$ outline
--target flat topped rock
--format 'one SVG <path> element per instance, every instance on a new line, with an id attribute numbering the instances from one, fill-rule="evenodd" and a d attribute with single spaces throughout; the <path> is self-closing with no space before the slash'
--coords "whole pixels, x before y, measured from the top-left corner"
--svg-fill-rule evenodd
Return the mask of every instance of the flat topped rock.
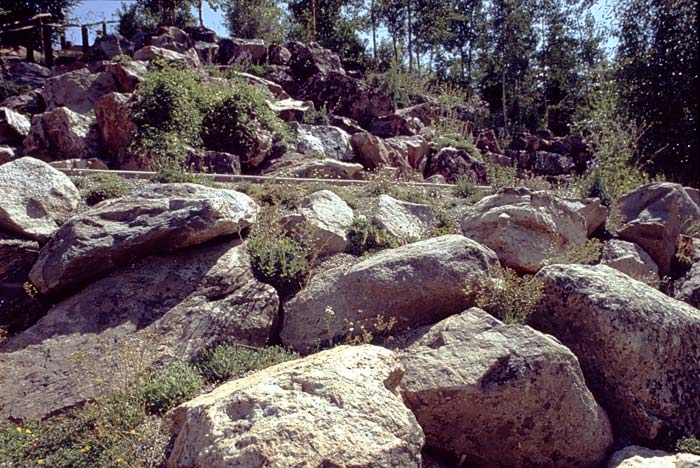
<path id="1" fill-rule="evenodd" d="M 276 365 L 247 377 L 229 382 L 173 410 L 175 440 L 167 468 L 223 467 L 256 468 L 263 466 L 287 467 L 418 468 L 422 466 L 420 452 L 424 442 L 422 432 L 413 415 L 404 405 L 396 389 L 402 377 L 402 368 L 394 353 L 386 349 L 369 345 L 348 347 L 342 346 L 301 359 Z"/>
<path id="2" fill-rule="evenodd" d="M 148 186 L 139 191 L 124 197 L 105 201 L 66 222 L 42 250 L 36 263 L 29 276 L 39 290 L 46 294 L 76 287 L 117 267 L 148 255 L 171 251 L 203 243 L 218 237 L 240 233 L 251 225 L 256 219 L 258 206 L 249 196 L 238 192 L 211 188 L 193 184 L 164 184 Z"/>
<path id="3" fill-rule="evenodd" d="M 0 228 L 42 242 L 48 239 L 59 227 L 61 223 L 73 215 L 78 207 L 81 199 L 78 190 L 68 177 L 44 162 L 30 157 L 23 157 L 0 166 Z"/>

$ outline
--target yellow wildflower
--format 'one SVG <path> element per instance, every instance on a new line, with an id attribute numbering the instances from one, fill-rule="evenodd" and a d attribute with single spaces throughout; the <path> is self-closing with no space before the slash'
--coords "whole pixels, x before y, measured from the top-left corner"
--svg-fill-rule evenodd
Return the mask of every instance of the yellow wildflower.
<path id="1" fill-rule="evenodd" d="M 118 458 L 116 461 L 117 464 L 123 463 L 125 461 L 121 458 Z"/>
<path id="2" fill-rule="evenodd" d="M 135 429 L 131 429 L 129 432 L 130 434 L 134 435 L 138 434 L 137 433 Z"/>
<path id="3" fill-rule="evenodd" d="M 22 427 L 16 427 L 17 432 L 22 433 L 23 431 Z"/>
<path id="4" fill-rule="evenodd" d="M 31 434 L 32 432 L 30 429 L 26 428 L 25 431 L 26 434 Z"/>
<path id="5" fill-rule="evenodd" d="M 38 465 L 43 465 L 44 463 L 44 459 L 38 459 L 37 462 Z"/>
<path id="6" fill-rule="evenodd" d="M 80 452 L 83 453 L 87 452 L 88 451 L 92 448 L 90 445 L 87 445 L 82 448 L 81 448 Z"/>

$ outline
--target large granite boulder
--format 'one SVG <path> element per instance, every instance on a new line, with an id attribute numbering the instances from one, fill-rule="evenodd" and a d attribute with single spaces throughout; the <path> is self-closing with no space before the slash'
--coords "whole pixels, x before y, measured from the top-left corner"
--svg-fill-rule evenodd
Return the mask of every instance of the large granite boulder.
<path id="1" fill-rule="evenodd" d="M 25 157 L 0 165 L 0 228 L 41 242 L 45 241 L 59 228 L 60 224 L 75 214 L 81 200 L 78 190 L 67 176 L 43 162 L 30 157 Z"/>
<path id="2" fill-rule="evenodd" d="M 193 48 L 181 53 L 176 51 L 154 46 L 145 46 L 134 53 L 134 60 L 150 62 L 156 60 L 162 60 L 181 64 L 193 67 L 199 67 L 201 64 L 197 51 Z"/>
<path id="3" fill-rule="evenodd" d="M 238 62 L 245 62 L 257 64 L 266 63 L 268 50 L 267 47 L 262 39 L 227 38 L 219 41 L 219 47 L 217 61 L 222 64 L 230 64 Z"/>
<path id="4" fill-rule="evenodd" d="M 108 72 L 93 74 L 86 67 L 77 70 L 62 74 L 49 79 L 43 87 L 42 92 L 47 105 L 47 110 L 53 110 L 59 107 L 65 107 L 77 113 L 84 114 L 92 110 L 100 97 L 104 95 L 117 90 L 113 75 Z"/>
<path id="5" fill-rule="evenodd" d="M 41 158 L 50 161 L 63 159 L 86 158 L 94 155 L 98 142 L 98 133 L 94 125 L 95 121 L 94 117 L 77 113 L 65 107 L 60 107 L 33 117 L 30 131 L 23 143 L 24 147 L 24 154 Z"/>
<path id="6" fill-rule="evenodd" d="M 132 94 L 110 93 L 99 99 L 95 107 L 96 121 L 99 131 L 101 139 L 101 147 L 109 154 L 116 155 L 125 151 L 131 143 L 135 126 L 133 119 L 131 102 Z"/>
<path id="7" fill-rule="evenodd" d="M 687 303 L 700 310 L 700 261 L 696 261 L 691 267 L 689 271 L 682 278 L 677 281 L 674 293 L 674 297 L 679 300 Z"/>
<path id="8" fill-rule="evenodd" d="M 350 142 L 357 160 L 366 168 L 372 170 L 382 167 L 396 167 L 408 172 L 412 172 L 412 167 L 408 160 L 408 156 L 386 144 L 384 140 L 367 132 L 359 132 L 352 135 Z"/>
<path id="9" fill-rule="evenodd" d="M 406 159 L 411 167 L 422 174 L 424 172 L 430 150 L 430 145 L 421 135 L 414 136 L 402 136 L 385 139 L 385 144 L 397 151 Z"/>
<path id="10" fill-rule="evenodd" d="M 672 299 L 653 288 L 607 266 L 553 265 L 541 270 L 537 277 L 544 282 L 544 295 L 529 322 L 539 330 L 554 335 L 579 358 L 588 386 L 607 411 L 616 432 L 636 440 L 652 440 L 671 431 L 693 434 L 700 433 L 700 343 L 700 312 L 685 303 Z"/>
<path id="11" fill-rule="evenodd" d="M 348 245 L 348 233 L 352 225 L 354 217 L 353 210 L 336 194 L 328 190 L 321 190 L 305 197 L 300 203 L 298 213 L 285 216 L 282 221 L 286 228 L 292 231 L 302 229 L 296 235 L 311 236 L 303 241 L 309 242 L 317 249 L 317 253 L 323 255 L 341 252 L 345 251 Z M 307 223 L 308 231 L 302 227 L 302 223 Z"/>
<path id="12" fill-rule="evenodd" d="M 198 247 L 169 255 L 142 259 L 95 282 L 52 308 L 44 318 L 31 328 L 0 345 L 0 395 L 0 418 L 39 418 L 89 399 L 120 391 L 137 377 L 137 372 L 166 365 L 175 360 L 190 360 L 200 352 L 224 341 L 262 347 L 270 340 L 280 303 L 274 289 L 256 280 L 251 270 L 248 254 L 239 240 L 211 246 Z"/>
<path id="13" fill-rule="evenodd" d="M 134 46 L 132 42 L 117 32 L 116 32 L 99 37 L 95 42 L 93 47 L 105 60 L 111 60 L 117 56 L 124 55 L 129 56 L 133 54 L 134 50 Z"/>
<path id="14" fill-rule="evenodd" d="M 467 466 L 510 467 L 590 467 L 602 463 L 612 443 L 612 432 L 608 418 L 587 387 L 576 356 L 554 338 L 522 325 L 506 325 L 479 309 L 474 308 L 409 334 L 410 345 L 398 353 L 406 372 L 400 388 L 406 405 L 413 411 L 425 433 L 426 445 L 447 453 Z"/>
<path id="15" fill-rule="evenodd" d="M 621 197 L 614 205 L 621 218 L 621 225 L 617 231 L 618 236 L 622 239 L 637 243 L 648 252 L 658 265 L 661 275 L 670 273 L 671 261 L 676 251 L 676 244 L 680 234 L 695 221 L 700 221 L 700 208 L 691 196 L 689 192 L 680 185 L 669 183 L 653 183 L 641 187 Z"/>
<path id="16" fill-rule="evenodd" d="M 317 109 L 324 108 L 333 109 L 333 113 L 354 119 L 366 129 L 375 118 L 384 116 L 393 112 L 395 106 L 391 97 L 371 88 L 363 81 L 338 72 L 331 71 L 327 74 L 315 74 L 305 82 L 300 92 L 300 99 L 313 101 Z"/>
<path id="17" fill-rule="evenodd" d="M 652 450 L 644 447 L 636 446 L 629 446 L 615 452 L 610 458 L 607 464 L 607 468 L 700 468 L 700 456 L 687 453 L 670 453 L 659 450 Z"/>
<path id="18" fill-rule="evenodd" d="M 648 253 L 637 244 L 617 239 L 612 239 L 605 242 L 602 249 L 600 263 L 609 266 L 630 276 L 635 279 L 647 282 L 658 281 L 659 277 L 658 272 L 658 267 Z"/>
<path id="19" fill-rule="evenodd" d="M 428 170 L 428 176 L 441 175 L 450 183 L 455 183 L 461 179 L 468 179 L 478 184 L 486 184 L 488 180 L 486 168 L 483 162 L 469 154 L 466 150 L 450 147 L 446 147 L 439 150 L 432 158 Z"/>
<path id="20" fill-rule="evenodd" d="M 145 79 L 146 74 L 148 73 L 147 62 L 133 60 L 126 62 L 110 63 L 106 65 L 106 71 L 110 72 L 114 77 L 119 92 L 126 93 L 133 93 L 137 88 Z"/>
<path id="21" fill-rule="evenodd" d="M 395 330 L 436 322 L 471 305 L 464 288 L 466 280 L 477 280 L 498 264 L 495 254 L 489 249 L 460 235 L 447 235 L 381 252 L 348 268 L 338 267 L 315 275 L 307 286 L 284 306 L 284 318 L 281 333 L 282 342 L 293 349 L 308 352 L 321 345 L 341 338 L 360 334 L 362 327 L 371 332 L 381 331 L 381 326 L 393 322 Z"/>
<path id="22" fill-rule="evenodd" d="M 351 161 L 354 157 L 353 151 L 350 142 L 350 135 L 342 129 L 334 126 L 320 125 L 292 124 L 292 129 L 294 133 L 296 142 L 296 148 L 299 153 L 305 154 L 314 153 L 322 155 L 326 157 L 342 161 Z"/>
<path id="23" fill-rule="evenodd" d="M 546 264 L 547 260 L 563 254 L 567 249 L 585 244 L 587 229 L 585 219 L 559 199 L 545 192 L 531 192 L 526 189 L 511 189 L 505 188 L 466 209 L 460 223 L 464 235 L 484 244 L 495 251 L 503 264 L 520 272 L 531 273 L 537 271 Z"/>
<path id="24" fill-rule="evenodd" d="M 567 205 L 582 216 L 583 216 L 586 222 L 587 232 L 587 236 L 590 237 L 599 229 L 605 225 L 609 212 L 608 208 L 602 204 L 600 198 L 568 198 L 562 199 Z"/>
<path id="25" fill-rule="evenodd" d="M 423 204 L 411 203 L 397 200 L 388 195 L 382 194 L 377 199 L 376 206 L 372 211 L 372 223 L 386 230 L 401 242 L 406 242 L 419 240 L 428 236 L 432 227 L 435 222 L 435 212 L 432 206 Z"/>
<path id="26" fill-rule="evenodd" d="M 25 286 L 29 272 L 38 255 L 39 249 L 39 242 L 7 236 L 0 231 L 0 331 L 12 333 L 26 328 L 38 318 L 34 314 L 42 312 L 41 303 L 28 295 Z"/>
<path id="27" fill-rule="evenodd" d="M 255 221 L 258 207 L 256 203 L 246 195 L 232 190 L 215 189 L 193 184 L 166 184 L 148 186 L 139 191 L 124 197 L 105 201 L 69 220 L 42 249 L 37 262 L 29 276 L 37 288 L 45 294 L 72 288 L 143 256 L 175 250 L 202 243 L 218 237 L 241 233 Z"/>
<path id="28" fill-rule="evenodd" d="M 288 60 L 288 64 L 291 71 L 297 79 L 303 81 L 313 75 L 319 74 L 324 75 L 333 72 L 344 74 L 345 72 L 342 67 L 341 61 L 338 55 L 331 51 L 322 47 L 316 43 L 304 44 L 300 42 L 293 41 L 286 44 L 286 48 L 290 54 Z"/>
<path id="29" fill-rule="evenodd" d="M 0 107 L 0 143 L 21 144 L 22 142 L 29 132 L 31 124 L 30 120 L 24 115 L 5 107 Z"/>
<path id="30" fill-rule="evenodd" d="M 183 30 L 173 26 L 164 26 L 160 27 L 157 35 L 152 37 L 149 45 L 181 53 L 185 52 L 194 46 L 194 40 Z"/>
<path id="31" fill-rule="evenodd" d="M 413 415 L 404 405 L 397 391 L 403 369 L 393 352 L 383 348 L 365 345 L 354 347 L 343 346 L 299 360 L 283 363 L 238 380 L 234 380 L 173 410 L 174 431 L 177 435 L 167 463 L 168 468 L 223 467 L 256 468 L 261 466 L 290 467 L 295 466 L 377 468 L 420 468 L 423 434 Z"/>

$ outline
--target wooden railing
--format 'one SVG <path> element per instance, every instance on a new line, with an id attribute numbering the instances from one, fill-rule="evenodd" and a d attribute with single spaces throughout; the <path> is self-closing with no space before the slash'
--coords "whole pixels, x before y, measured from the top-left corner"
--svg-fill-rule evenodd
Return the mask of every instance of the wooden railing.
<path id="1" fill-rule="evenodd" d="M 34 46 L 38 34 L 44 58 L 45 64 L 49 68 L 54 65 L 53 47 L 53 34 L 54 30 L 60 31 L 60 45 L 62 50 L 67 49 L 66 30 L 69 28 L 81 28 L 82 51 L 86 53 L 89 49 L 89 32 L 90 28 L 100 26 L 103 35 L 107 35 L 107 24 L 115 24 L 119 22 L 115 20 L 98 22 L 86 24 L 81 24 L 72 19 L 65 22 L 54 21 L 53 16 L 47 13 L 43 13 L 34 16 L 26 20 L 11 22 L 13 23 L 0 24 L 0 36 L 7 34 L 25 31 L 33 31 L 28 36 L 26 44 L 26 59 L 30 62 L 34 62 Z"/>

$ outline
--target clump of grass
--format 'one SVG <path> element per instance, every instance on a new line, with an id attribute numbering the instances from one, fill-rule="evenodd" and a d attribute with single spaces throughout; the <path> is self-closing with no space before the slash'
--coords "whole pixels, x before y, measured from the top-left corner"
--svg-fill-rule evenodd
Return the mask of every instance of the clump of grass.
<path id="1" fill-rule="evenodd" d="M 0 102 L 10 97 L 20 95 L 27 92 L 31 91 L 33 87 L 26 85 L 20 85 L 12 81 L 3 79 L 0 76 Z"/>
<path id="2" fill-rule="evenodd" d="M 503 166 L 490 161 L 488 160 L 484 161 L 487 173 L 487 177 L 490 185 L 496 190 L 503 188 L 510 188 L 517 187 L 519 183 L 517 168 L 512 166 Z"/>
<path id="3" fill-rule="evenodd" d="M 445 235 L 455 234 L 459 234 L 458 223 L 454 215 L 445 210 L 438 210 L 436 214 L 436 224 L 431 231 L 431 237 L 437 237 Z"/>
<path id="4" fill-rule="evenodd" d="M 157 172 L 150 178 L 152 182 L 167 184 L 165 183 L 191 183 L 206 186 L 214 186 L 213 180 L 205 175 L 200 173 L 186 172 L 179 164 L 160 164 Z"/>
<path id="5" fill-rule="evenodd" d="M 302 287 L 311 271 L 310 255 L 300 242 L 289 237 L 281 225 L 279 211 L 273 208 L 268 208 L 260 213 L 256 224 L 253 228 L 246 244 L 248 253 L 250 254 L 253 271 L 260 280 L 273 286 L 283 296 L 287 296 Z"/>
<path id="6" fill-rule="evenodd" d="M 676 444 L 675 448 L 677 452 L 687 453 L 691 453 L 696 455 L 700 455 L 700 438 L 696 437 L 685 437 L 678 440 Z"/>
<path id="7" fill-rule="evenodd" d="M 154 373 L 147 377 L 141 389 L 141 393 L 145 406 L 150 413 L 163 414 L 178 405 L 192 398 L 200 393 L 204 384 L 202 377 L 198 374 L 193 366 L 187 363 L 177 362 L 158 372 Z"/>
<path id="8" fill-rule="evenodd" d="M 398 240 L 386 230 L 362 218 L 354 220 L 348 234 L 349 243 L 348 252 L 356 255 L 360 255 L 390 248 L 395 248 L 399 246 Z"/>
<path id="9" fill-rule="evenodd" d="M 455 187 L 453 189 L 453 193 L 456 197 L 463 198 L 469 200 L 473 200 L 478 193 L 477 186 L 475 182 L 468 178 L 461 178 L 456 181 Z"/>
<path id="10" fill-rule="evenodd" d="M 465 289 L 466 293 L 474 299 L 476 306 L 484 310 L 505 323 L 510 324 L 524 324 L 542 298 L 544 286 L 544 282 L 540 279 L 530 275 L 519 276 L 514 270 L 506 267 L 498 267 L 492 269 L 488 277 L 468 282 Z"/>
<path id="11" fill-rule="evenodd" d="M 85 201 L 87 205 L 92 206 L 102 201 L 109 199 L 121 197 L 125 195 L 129 192 L 129 188 L 122 177 L 112 174 L 97 174 L 88 178 L 89 180 L 87 183 L 90 187 L 85 196 Z"/>
<path id="12" fill-rule="evenodd" d="M 297 185 L 273 182 L 267 182 L 263 185 L 247 183 L 238 184 L 237 189 L 253 198 L 262 205 L 272 207 L 282 207 L 288 209 L 297 209 L 301 200 L 308 192 L 308 191 Z"/>
<path id="13" fill-rule="evenodd" d="M 330 125 L 330 119 L 325 105 L 318 110 L 311 111 L 304 114 L 303 119 L 303 123 L 311 125 Z"/>
<path id="14" fill-rule="evenodd" d="M 573 245 L 568 248 L 560 255 L 548 260 L 547 264 L 577 264 L 592 265 L 598 263 L 601 257 L 602 248 L 602 244 L 600 240 L 594 238 L 588 240 L 584 243 L 580 245 Z"/>
<path id="15" fill-rule="evenodd" d="M 251 372 L 261 370 L 274 365 L 299 358 L 298 354 L 277 346 L 262 348 L 254 348 L 238 345 L 220 345 L 198 357 L 197 364 L 199 371 L 206 380 L 211 383 L 220 383 L 235 378 L 239 378 Z"/>

